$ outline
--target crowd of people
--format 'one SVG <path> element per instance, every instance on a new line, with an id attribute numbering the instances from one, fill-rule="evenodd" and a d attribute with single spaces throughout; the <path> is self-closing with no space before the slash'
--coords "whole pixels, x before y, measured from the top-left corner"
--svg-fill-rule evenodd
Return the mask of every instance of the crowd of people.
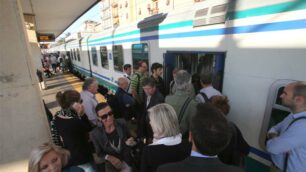
<path id="1" fill-rule="evenodd" d="M 68 90 L 56 93 L 56 99 L 61 108 L 52 118 L 51 125 L 52 143 L 46 143 L 34 150 L 31 155 L 29 165 L 29 172 L 44 171 L 76 171 L 92 172 L 96 171 L 117 172 L 127 172 L 138 171 L 142 172 L 187 171 L 212 171 L 233 172 L 244 171 L 244 160 L 250 151 L 250 147 L 237 126 L 225 117 L 230 111 L 229 99 L 213 87 L 213 73 L 206 73 L 199 75 L 199 87 L 197 92 L 191 82 L 191 76 L 186 70 L 173 69 L 173 80 L 170 84 L 170 92 L 166 91 L 164 82 L 162 78 L 163 64 L 153 63 L 151 67 L 151 76 L 148 76 L 148 66 L 146 62 L 139 60 L 133 74 L 131 64 L 126 64 L 123 68 L 124 76 L 118 79 L 118 88 L 115 95 L 110 91 L 105 95 L 107 102 L 98 102 L 94 96 L 99 90 L 99 82 L 93 78 L 87 78 L 83 85 L 83 91 L 79 93 L 73 90 Z M 306 119 L 306 84 L 302 82 L 296 82 L 287 86 L 281 96 L 284 105 L 289 107 L 293 112 L 285 120 L 270 130 L 268 135 L 267 150 L 271 153 L 273 161 L 278 168 L 289 171 L 305 171 L 306 167 L 302 162 L 306 160 L 305 148 L 306 142 L 303 138 L 302 129 L 306 124 L 302 119 Z"/>

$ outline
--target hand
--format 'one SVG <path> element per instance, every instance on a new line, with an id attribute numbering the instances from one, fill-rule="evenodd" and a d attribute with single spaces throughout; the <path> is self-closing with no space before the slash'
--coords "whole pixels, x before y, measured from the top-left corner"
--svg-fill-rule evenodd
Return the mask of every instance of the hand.
<path id="1" fill-rule="evenodd" d="M 278 133 L 268 133 L 267 136 L 268 139 L 272 139 L 276 137 L 278 137 Z"/>
<path id="2" fill-rule="evenodd" d="M 82 116 L 84 113 L 84 106 L 82 104 L 75 102 L 72 106 L 72 108 L 76 111 L 79 116 Z"/>
<path id="3" fill-rule="evenodd" d="M 125 141 L 126 145 L 131 146 L 137 145 L 136 144 L 136 143 L 133 137 L 131 137 Z"/>
<path id="4" fill-rule="evenodd" d="M 122 164 L 121 160 L 111 155 L 108 155 L 108 156 L 107 160 L 117 169 L 121 169 L 122 168 Z"/>

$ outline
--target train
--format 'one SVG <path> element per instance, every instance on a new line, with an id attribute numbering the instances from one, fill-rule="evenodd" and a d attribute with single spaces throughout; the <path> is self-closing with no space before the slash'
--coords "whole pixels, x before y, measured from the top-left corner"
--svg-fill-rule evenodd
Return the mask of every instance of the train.
<path id="1" fill-rule="evenodd" d="M 53 47 L 49 51 L 58 52 L 68 56 L 71 60 L 74 72 L 84 77 L 91 76 L 97 78 L 100 84 L 112 90 L 116 90 L 118 78 L 123 76 L 122 68 L 124 64 L 130 64 L 134 67 L 139 60 L 145 61 L 150 65 L 156 62 L 162 63 L 164 67 L 163 78 L 167 87 L 172 79 L 172 69 L 177 68 L 184 69 L 193 74 L 211 70 L 214 74 L 214 87 L 220 90 L 225 95 L 229 97 L 231 108 L 228 118 L 239 127 L 247 141 L 252 146 L 251 151 L 246 161 L 247 171 L 271 171 L 271 160 L 269 155 L 265 150 L 266 133 L 269 128 L 279 122 L 288 115 L 289 109 L 281 105 L 280 95 L 285 85 L 296 80 L 306 81 L 306 0 L 251 0 L 206 0 L 201 2 L 189 1 L 166 13 L 160 13 L 128 24 L 116 26 L 98 33 L 93 33 L 78 39 L 72 40 Z"/>

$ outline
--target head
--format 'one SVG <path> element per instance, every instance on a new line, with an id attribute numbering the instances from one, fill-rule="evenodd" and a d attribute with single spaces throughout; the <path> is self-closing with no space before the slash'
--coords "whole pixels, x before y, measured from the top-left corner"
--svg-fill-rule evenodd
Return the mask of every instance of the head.
<path id="1" fill-rule="evenodd" d="M 284 88 L 283 92 L 280 96 L 280 97 L 282 100 L 282 104 L 287 107 L 289 108 L 295 113 L 299 112 L 304 111 L 306 110 L 306 82 L 302 81 L 298 81 L 289 84 Z"/>
<path id="2" fill-rule="evenodd" d="M 213 75 L 210 73 L 203 73 L 202 75 L 201 73 L 200 79 L 202 86 L 205 85 L 211 85 L 213 81 Z"/>
<path id="3" fill-rule="evenodd" d="M 36 148 L 32 151 L 30 155 L 29 162 L 28 171 L 31 172 L 60 172 L 63 166 L 64 167 L 68 162 L 68 160 L 70 155 L 68 151 L 61 148 L 51 143 L 44 143 L 44 144 Z"/>
<path id="4" fill-rule="evenodd" d="M 97 104 L 97 105 L 95 109 L 98 119 L 103 125 L 105 127 L 111 127 L 109 126 L 114 125 L 114 117 L 111 107 L 106 103 L 105 102 L 101 103 Z"/>
<path id="5" fill-rule="evenodd" d="M 146 62 L 144 61 L 140 61 L 137 63 L 138 69 L 138 71 L 143 74 L 148 70 L 148 67 Z"/>
<path id="6" fill-rule="evenodd" d="M 126 77 L 122 77 L 118 79 L 118 86 L 124 90 L 127 90 L 129 85 L 129 81 Z"/>
<path id="7" fill-rule="evenodd" d="M 221 96 L 213 96 L 210 98 L 210 102 L 213 106 L 222 111 L 224 115 L 227 115 L 229 113 L 230 109 L 229 101 L 227 97 L 228 96 L 223 96 L 219 95 Z"/>
<path id="8" fill-rule="evenodd" d="M 97 80 L 94 78 L 86 78 L 83 84 L 82 88 L 85 92 L 85 90 L 91 92 L 92 94 L 96 94 L 98 91 L 99 86 Z"/>
<path id="9" fill-rule="evenodd" d="M 177 73 L 179 70 L 178 68 L 174 68 L 172 72 L 173 80 L 175 78 Z"/>
<path id="10" fill-rule="evenodd" d="M 176 85 L 178 90 L 187 91 L 188 87 L 188 86 L 191 82 L 191 76 L 187 71 L 183 70 L 179 70 L 177 73 L 175 78 L 174 79 Z"/>
<path id="11" fill-rule="evenodd" d="M 58 92 L 56 95 L 56 99 L 58 103 L 61 107 L 61 108 L 66 109 L 70 108 L 75 102 L 81 102 L 81 100 L 79 92 L 78 92 L 74 90 L 67 90 L 63 92 Z"/>
<path id="12" fill-rule="evenodd" d="M 125 64 L 123 67 L 124 72 L 128 75 L 130 76 L 132 72 L 131 64 Z"/>
<path id="13" fill-rule="evenodd" d="M 155 79 L 149 78 L 144 78 L 142 82 L 143 88 L 144 91 L 147 96 L 152 96 L 156 91 L 156 84 L 154 80 Z"/>
<path id="14" fill-rule="evenodd" d="M 190 129 L 190 138 L 189 138 L 192 142 L 192 149 L 201 153 L 205 155 L 212 156 L 216 155 L 222 151 L 227 145 L 231 137 L 230 127 L 225 117 L 221 111 L 209 104 L 199 103 L 196 108 L 196 114 L 191 118 Z"/>
<path id="15" fill-rule="evenodd" d="M 161 76 L 163 72 L 163 65 L 159 63 L 153 63 L 151 67 L 151 69 L 152 75 Z"/>
<path id="16" fill-rule="evenodd" d="M 176 113 L 172 106 L 164 103 L 163 104 L 159 104 L 155 106 L 154 106 L 148 110 L 148 114 L 151 126 L 154 134 L 154 138 L 158 139 L 158 138 L 175 136 L 180 133 L 180 129 Z"/>

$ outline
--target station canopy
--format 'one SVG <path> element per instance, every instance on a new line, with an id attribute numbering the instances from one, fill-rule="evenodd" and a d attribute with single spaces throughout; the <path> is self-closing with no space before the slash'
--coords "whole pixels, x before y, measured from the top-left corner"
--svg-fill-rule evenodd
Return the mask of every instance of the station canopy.
<path id="1" fill-rule="evenodd" d="M 65 31 L 73 22 L 83 15 L 83 14 L 101 0 L 20 0 L 23 12 L 26 15 L 31 15 L 35 17 L 35 22 L 36 32 L 40 34 L 54 34 L 55 38 Z"/>

